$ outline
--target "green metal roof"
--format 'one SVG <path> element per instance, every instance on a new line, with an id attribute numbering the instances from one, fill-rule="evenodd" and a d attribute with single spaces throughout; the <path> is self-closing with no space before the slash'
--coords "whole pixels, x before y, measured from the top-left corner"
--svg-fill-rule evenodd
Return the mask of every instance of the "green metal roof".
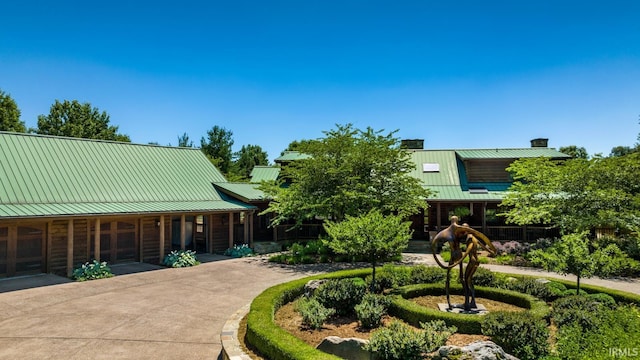
<path id="1" fill-rule="evenodd" d="M 531 158 L 541 157 L 558 158 L 568 158 L 569 156 L 552 148 L 533 147 L 531 148 L 499 149 L 472 149 L 454 150 L 462 160 L 470 159 L 508 159 Z"/>
<path id="2" fill-rule="evenodd" d="M 486 193 L 476 193 L 467 190 L 463 190 L 459 185 L 449 186 L 426 186 L 422 185 L 432 191 L 433 194 L 428 197 L 427 200 L 448 201 L 501 201 L 505 193 L 504 191 L 489 191 Z"/>
<path id="3" fill-rule="evenodd" d="M 211 183 L 226 181 L 223 176 L 198 149 L 157 146 L 105 141 L 0 132 L 0 216 L 11 217 L 54 216 L 90 214 L 111 214 L 180 211 L 212 211 L 248 208 L 246 204 L 224 201 Z"/>
<path id="4" fill-rule="evenodd" d="M 257 188 L 261 185 L 260 184 L 250 183 L 242 183 L 223 182 L 219 183 L 215 183 L 214 186 L 224 193 L 245 202 L 268 201 L 268 197 L 264 194 L 265 193 Z"/>
<path id="5" fill-rule="evenodd" d="M 217 201 L 194 201 L 146 202 L 118 203 L 70 203 L 48 204 L 0 204 L 0 218 L 41 217 L 74 216 L 103 215 L 117 215 L 182 212 L 204 212 L 227 211 L 239 211 L 254 208 L 238 201 L 219 200 Z"/>
<path id="6" fill-rule="evenodd" d="M 422 186 L 435 192 L 427 199 L 434 201 L 501 201 L 510 184 L 506 183 L 468 183 L 463 162 L 457 160 L 472 159 L 512 159 L 543 156 L 555 158 L 564 158 L 568 156 L 553 149 L 547 148 L 523 148 L 521 149 L 488 149 L 466 150 L 409 150 L 414 167 L 410 175 L 420 180 Z M 430 170 L 425 172 L 423 167 L 425 163 Z"/>
<path id="7" fill-rule="evenodd" d="M 250 183 L 259 183 L 263 181 L 276 181 L 280 172 L 281 168 L 278 166 L 255 166 L 252 170 L 250 175 L 251 177 Z"/>
<path id="8" fill-rule="evenodd" d="M 276 162 L 282 162 L 299 160 L 306 159 L 310 157 L 311 156 L 297 151 L 284 151 L 282 155 L 274 160 Z"/>
<path id="9" fill-rule="evenodd" d="M 409 150 L 411 155 L 411 160 L 415 165 L 414 169 L 411 171 L 410 175 L 420 180 L 423 185 L 428 186 L 443 186 L 460 185 L 458 170 L 456 162 L 456 158 L 455 151 L 451 150 L 423 150 L 413 151 Z M 423 164 L 439 164 L 439 172 L 423 172 Z"/>

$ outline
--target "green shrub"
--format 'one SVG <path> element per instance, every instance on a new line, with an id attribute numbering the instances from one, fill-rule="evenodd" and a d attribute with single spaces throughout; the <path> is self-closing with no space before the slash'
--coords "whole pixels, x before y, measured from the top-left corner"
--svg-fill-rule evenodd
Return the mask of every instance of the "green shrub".
<path id="1" fill-rule="evenodd" d="M 324 306 L 314 298 L 309 299 L 302 297 L 297 303 L 297 310 L 301 315 L 303 324 L 308 326 L 314 329 L 320 329 L 326 320 L 335 313 L 335 309 L 331 308 L 327 308 Z"/>
<path id="2" fill-rule="evenodd" d="M 320 255 L 327 255 L 331 254 L 331 250 L 323 241 L 319 240 L 313 240 L 307 242 L 302 250 L 303 255 L 309 255 L 313 256 Z"/>
<path id="3" fill-rule="evenodd" d="M 376 273 L 376 282 L 380 281 L 380 285 L 376 286 L 384 289 L 390 289 L 409 284 L 412 280 L 412 273 L 411 267 L 403 266 L 399 266 L 391 265 L 387 264 L 382 267 L 379 272 Z"/>
<path id="4" fill-rule="evenodd" d="M 486 315 L 482 323 L 482 333 L 491 337 L 494 342 L 502 347 L 506 352 L 515 356 L 523 360 L 534 360 L 546 355 L 549 351 L 548 342 L 549 332 L 546 321 L 542 319 L 530 316 L 529 314 L 517 312 L 494 312 Z"/>
<path id="5" fill-rule="evenodd" d="M 502 265 L 512 265 L 514 258 L 515 260 L 516 255 L 504 254 L 502 255 L 498 255 L 495 259 L 496 263 Z"/>
<path id="6" fill-rule="evenodd" d="M 454 328 L 447 328 L 443 321 L 439 321 L 431 323 L 423 324 L 423 330 L 414 330 L 408 325 L 399 321 L 394 321 L 387 327 L 382 328 L 372 333 L 369 344 L 365 345 L 365 349 L 376 353 L 377 357 L 382 360 L 420 360 L 424 358 L 424 354 L 433 351 L 445 343 L 446 339 L 457 330 Z"/>
<path id="7" fill-rule="evenodd" d="M 564 296 L 564 294 L 567 290 L 567 287 L 562 283 L 555 281 L 551 281 L 545 284 L 549 289 L 550 293 L 550 298 L 546 300 L 548 300 L 552 301 L 560 297 Z"/>
<path id="8" fill-rule="evenodd" d="M 536 279 L 529 277 L 524 277 L 515 281 L 508 282 L 504 285 L 507 289 L 524 293 L 528 294 L 540 299 L 547 300 L 551 300 L 556 297 L 548 286 L 545 284 L 536 280 Z"/>
<path id="9" fill-rule="evenodd" d="M 552 317 L 558 327 L 574 324 L 581 326 L 584 330 L 588 330 L 598 326 L 600 321 L 599 314 L 606 308 L 603 304 L 596 300 L 583 295 L 573 295 L 560 298 L 552 303 Z"/>
<path id="10" fill-rule="evenodd" d="M 319 302 L 326 307 L 335 309 L 337 315 L 348 315 L 354 313 L 354 306 L 361 302 L 367 288 L 367 284 L 360 278 L 347 278 L 345 279 L 332 279 L 319 286 L 314 295 Z"/>
<path id="11" fill-rule="evenodd" d="M 474 285 L 491 287 L 495 285 L 497 281 L 495 274 L 491 271 L 485 268 L 479 267 L 474 275 L 472 280 Z"/>
<path id="12" fill-rule="evenodd" d="M 246 244 L 239 245 L 235 244 L 232 248 L 228 248 L 224 253 L 225 256 L 229 256 L 235 258 L 239 258 L 244 257 L 253 256 L 254 254 L 253 250 Z M 195 256 L 195 251 L 194 254 Z"/>
<path id="13" fill-rule="evenodd" d="M 577 322 L 558 329 L 556 346 L 559 357 L 563 359 L 596 359 L 627 358 L 622 356 L 616 356 L 610 351 L 614 350 L 623 351 L 630 351 L 629 357 L 639 350 L 640 328 L 640 312 L 637 307 L 628 305 L 615 309 L 606 309 L 600 315 L 599 325 L 586 332 Z"/>
<path id="14" fill-rule="evenodd" d="M 380 326 L 383 317 L 386 313 L 390 302 L 389 297 L 370 293 L 368 293 L 363 296 L 361 303 L 355 306 L 355 311 L 361 326 L 364 328 L 374 328 Z"/>
<path id="15" fill-rule="evenodd" d="M 612 309 L 616 307 L 616 303 L 615 299 L 611 296 L 607 294 L 603 293 L 596 293 L 592 294 L 588 294 L 587 297 L 599 303 L 608 308 Z"/>
<path id="16" fill-rule="evenodd" d="M 162 264 L 166 266 L 175 268 L 195 266 L 201 263 L 197 261 L 196 252 L 191 250 L 175 250 L 170 253 L 166 255 L 162 263 Z"/>
<path id="17" fill-rule="evenodd" d="M 438 283 L 444 281 L 446 276 L 446 271 L 438 267 L 421 265 L 417 265 L 410 268 L 410 284 L 423 284 Z"/>
<path id="18" fill-rule="evenodd" d="M 562 293 L 562 297 L 573 296 L 577 295 L 577 290 L 575 289 L 568 289 Z M 585 296 L 589 294 L 585 291 L 585 290 L 581 288 L 579 292 L 580 297 L 581 296 Z"/>
<path id="19" fill-rule="evenodd" d="M 99 279 L 112 277 L 114 276 L 106 262 L 100 262 L 94 259 L 93 262 L 87 262 L 83 264 L 77 268 L 73 270 L 72 278 L 77 281 L 82 281 Z"/>

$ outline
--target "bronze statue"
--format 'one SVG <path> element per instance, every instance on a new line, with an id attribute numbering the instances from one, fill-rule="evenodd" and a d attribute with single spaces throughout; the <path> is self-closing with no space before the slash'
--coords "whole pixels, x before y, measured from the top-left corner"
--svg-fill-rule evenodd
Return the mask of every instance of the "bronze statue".
<path id="1" fill-rule="evenodd" d="M 481 248 L 494 255 L 498 252 L 488 238 L 480 232 L 470 227 L 466 224 L 460 225 L 457 224 L 458 218 L 452 215 L 451 221 L 451 225 L 437 234 L 431 241 L 431 246 L 433 255 L 439 266 L 447 270 L 446 285 L 445 284 L 448 309 L 452 309 L 449 290 L 450 284 L 450 270 L 459 265 L 459 277 L 462 283 L 465 297 L 464 310 L 469 311 L 477 307 L 475 299 L 475 291 L 472 279 L 479 265 L 478 254 L 478 249 Z M 439 243 L 444 241 L 448 242 L 451 250 L 451 257 L 448 264 L 443 264 L 438 257 L 437 247 Z M 463 261 L 469 256 L 469 263 L 463 272 Z M 463 243 L 467 246 L 463 254 L 461 245 Z"/>

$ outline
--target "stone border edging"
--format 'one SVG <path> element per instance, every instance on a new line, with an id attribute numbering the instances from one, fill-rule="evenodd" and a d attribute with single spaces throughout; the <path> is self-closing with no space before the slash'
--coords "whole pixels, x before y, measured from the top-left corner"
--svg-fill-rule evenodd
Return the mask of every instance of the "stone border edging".
<path id="1" fill-rule="evenodd" d="M 244 353 L 240 345 L 238 338 L 238 331 L 240 322 L 245 315 L 249 312 L 250 307 L 250 303 L 238 309 L 225 323 L 220 336 L 222 347 L 222 358 L 225 360 L 251 360 L 251 357 Z"/>

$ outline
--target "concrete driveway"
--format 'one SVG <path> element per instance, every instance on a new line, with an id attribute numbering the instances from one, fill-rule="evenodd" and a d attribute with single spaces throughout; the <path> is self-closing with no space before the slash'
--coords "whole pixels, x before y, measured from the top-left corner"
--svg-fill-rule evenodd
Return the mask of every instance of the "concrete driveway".
<path id="1" fill-rule="evenodd" d="M 216 359 L 222 351 L 220 336 L 225 321 L 265 289 L 276 284 L 317 273 L 354 267 L 350 264 L 283 266 L 269 263 L 263 258 L 231 259 L 219 256 L 198 255 L 203 264 L 192 268 L 168 269 L 146 264 L 115 265 L 112 270 L 119 275 L 113 278 L 79 283 L 51 275 L 47 275 L 18 279 L 5 279 L 0 281 L 0 359 Z M 584 282 L 640 294 L 640 279 L 605 280 L 585 278 Z M 489 265 L 490 270 L 540 276 L 554 276 L 571 279 L 563 276 L 538 270 Z M 405 254 L 405 263 L 433 264 L 433 256 L 422 254 Z"/>
<path id="2" fill-rule="evenodd" d="M 204 263 L 193 268 L 173 269 L 159 268 L 143 264 L 135 264 L 114 268 L 114 272 L 132 272 L 142 269 L 156 270 L 79 283 L 50 275 L 40 277 L 0 280 L 0 323 L 0 358 L 5 359 L 203 359 L 216 359 L 221 351 L 220 334 L 224 323 L 231 315 L 265 289 L 273 285 L 319 272 L 311 268 L 292 268 L 269 264 L 259 258 L 231 259 L 225 257 L 207 256 Z M 43 284 L 61 282 L 47 287 Z"/>

